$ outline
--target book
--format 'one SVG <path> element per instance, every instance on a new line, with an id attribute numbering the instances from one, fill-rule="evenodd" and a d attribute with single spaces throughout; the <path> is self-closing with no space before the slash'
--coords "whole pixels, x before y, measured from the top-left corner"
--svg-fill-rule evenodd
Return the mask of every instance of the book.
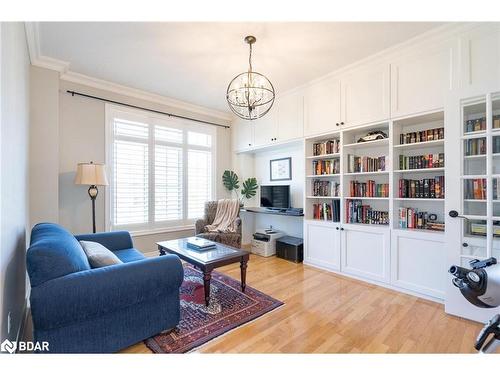
<path id="1" fill-rule="evenodd" d="M 389 224 L 389 213 L 385 211 L 374 210 L 371 206 L 367 205 L 363 205 L 362 200 L 354 199 L 347 199 L 345 203 L 345 209 L 346 223 L 374 224 L 385 225 Z"/>
<path id="2" fill-rule="evenodd" d="M 216 247 L 216 244 L 212 241 L 197 237 L 189 237 L 186 242 L 188 247 L 199 250 L 207 250 L 212 249 Z"/>
<path id="3" fill-rule="evenodd" d="M 386 171 L 386 156 L 372 157 L 363 156 L 359 156 L 348 154 L 347 159 L 348 173 L 356 173 L 371 172 Z"/>
<path id="4" fill-rule="evenodd" d="M 444 198 L 444 176 L 437 176 L 432 178 L 416 180 L 410 179 L 400 179 L 398 187 L 399 187 L 399 198 L 431 198 L 440 199 Z"/>
<path id="5" fill-rule="evenodd" d="M 424 142 L 444 139 L 444 127 L 439 127 L 441 128 L 436 128 L 425 130 L 415 132 L 401 133 L 400 136 L 400 144 L 408 144 Z"/>

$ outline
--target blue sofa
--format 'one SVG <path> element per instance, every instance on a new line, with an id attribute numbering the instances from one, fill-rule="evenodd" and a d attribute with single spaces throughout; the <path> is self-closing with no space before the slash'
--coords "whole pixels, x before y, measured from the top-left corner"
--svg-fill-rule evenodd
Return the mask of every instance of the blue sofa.
<path id="1" fill-rule="evenodd" d="M 83 353 L 108 353 L 117 351 L 177 325 L 180 318 L 179 288 L 183 279 L 183 268 L 179 258 L 175 255 L 147 258 L 134 248 L 130 234 L 122 231 L 74 236 L 58 224 L 42 223 L 34 227 L 31 234 L 31 243 L 27 253 L 27 268 L 31 284 L 31 294 L 30 298 L 35 341 L 48 341 L 50 352 Z M 78 240 L 96 241 L 110 249 L 124 263 L 105 267 L 92 269 Z"/>

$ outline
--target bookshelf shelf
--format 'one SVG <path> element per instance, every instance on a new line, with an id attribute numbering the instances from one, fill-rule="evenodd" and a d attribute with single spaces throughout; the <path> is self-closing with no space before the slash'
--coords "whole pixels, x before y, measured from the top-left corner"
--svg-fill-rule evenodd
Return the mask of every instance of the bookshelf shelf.
<path id="1" fill-rule="evenodd" d="M 308 199 L 341 199 L 341 197 L 337 196 L 318 196 L 310 195 L 305 197 Z"/>
<path id="2" fill-rule="evenodd" d="M 464 156 L 464 159 L 479 159 L 486 158 L 486 155 L 484 154 L 481 154 L 477 155 L 468 155 Z"/>
<path id="3" fill-rule="evenodd" d="M 418 149 L 433 147 L 442 146 L 444 145 L 444 139 L 439 139 L 439 140 L 411 143 L 394 145 L 394 148 L 397 149 L 411 150 Z"/>
<path id="4" fill-rule="evenodd" d="M 340 177 L 340 174 L 324 174 L 322 175 L 308 175 L 305 177 L 310 178 L 325 178 Z"/>
<path id="5" fill-rule="evenodd" d="M 397 197 L 399 198 L 392 198 L 396 201 L 411 201 L 432 202 L 444 202 L 445 199 L 443 198 L 401 198 Z"/>
<path id="6" fill-rule="evenodd" d="M 410 173 L 428 173 L 443 172 L 444 170 L 444 168 L 440 167 L 438 168 L 430 168 L 410 169 L 395 170 L 392 172 L 397 173 L 403 173 L 401 174 Z"/>
<path id="7" fill-rule="evenodd" d="M 332 158 L 338 158 L 340 157 L 340 153 L 334 153 L 332 154 L 327 154 L 319 155 L 307 156 L 306 159 L 315 160 L 327 159 Z"/>
<path id="8" fill-rule="evenodd" d="M 361 175 L 359 176 L 366 175 L 380 175 L 389 174 L 389 171 L 376 171 L 372 172 L 357 172 L 345 173 L 342 175 L 347 176 L 354 176 Z"/>
<path id="9" fill-rule="evenodd" d="M 485 199 L 463 199 L 464 202 L 479 203 L 485 203 L 488 201 Z"/>
<path id="10" fill-rule="evenodd" d="M 382 146 L 387 145 L 389 144 L 389 140 L 390 139 L 386 138 L 385 139 L 375 140 L 376 141 L 363 142 L 346 144 L 342 147 L 352 149 L 370 147 L 378 147 Z"/>
<path id="11" fill-rule="evenodd" d="M 395 228 L 396 231 L 415 233 L 431 234 L 444 235 L 445 233 L 444 231 L 432 230 L 426 229 L 406 228 Z"/>
<path id="12" fill-rule="evenodd" d="M 361 200 L 388 200 L 391 198 L 387 197 L 345 197 L 344 199 Z"/>

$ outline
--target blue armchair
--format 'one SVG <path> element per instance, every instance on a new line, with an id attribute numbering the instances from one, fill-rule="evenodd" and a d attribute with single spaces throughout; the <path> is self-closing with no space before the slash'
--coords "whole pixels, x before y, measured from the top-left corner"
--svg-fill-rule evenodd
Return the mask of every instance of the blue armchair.
<path id="1" fill-rule="evenodd" d="M 180 315 L 179 288 L 183 279 L 183 269 L 179 258 L 173 254 L 154 258 L 147 258 L 134 248 L 129 233 L 124 231 L 74 236 L 59 225 L 48 223 L 35 225 L 31 234 L 31 245 L 27 252 L 27 268 L 32 288 L 30 299 L 35 341 L 48 341 L 50 352 L 83 353 L 91 352 L 98 353 L 115 352 L 165 330 L 173 328 L 179 323 Z M 112 251 L 124 263 L 100 268 L 92 269 L 83 250 L 79 244 L 79 240 L 99 242 Z"/>

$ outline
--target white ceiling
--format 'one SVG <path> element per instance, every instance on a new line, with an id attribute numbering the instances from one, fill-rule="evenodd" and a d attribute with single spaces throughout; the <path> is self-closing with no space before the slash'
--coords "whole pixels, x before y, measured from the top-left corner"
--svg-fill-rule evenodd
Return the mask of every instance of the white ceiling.
<path id="1" fill-rule="evenodd" d="M 45 56 L 69 62 L 71 71 L 215 109 L 229 111 L 225 99 L 226 86 L 234 76 L 248 68 L 248 47 L 243 41 L 244 35 L 256 35 L 257 42 L 254 46 L 253 64 L 254 70 L 265 74 L 274 85 L 278 93 L 298 86 L 440 25 L 440 23 L 391 23 L 387 22 L 371 23 L 352 22 L 312 23 L 119 23 L 112 22 L 95 23 L 68 23 L 48 22 L 39 24 L 40 54 Z"/>

